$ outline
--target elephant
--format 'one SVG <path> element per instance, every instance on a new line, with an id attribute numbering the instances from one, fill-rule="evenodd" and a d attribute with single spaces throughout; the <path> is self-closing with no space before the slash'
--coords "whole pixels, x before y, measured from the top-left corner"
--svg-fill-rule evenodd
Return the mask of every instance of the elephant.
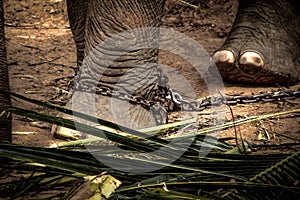
<path id="1" fill-rule="evenodd" d="M 165 1 L 161 0 L 116 0 L 112 1 L 102 0 L 67 0 L 68 13 L 71 29 L 76 46 L 78 71 L 74 82 L 73 97 L 82 101 L 81 107 L 86 107 L 85 102 L 91 99 L 85 99 L 85 91 L 95 92 L 99 85 L 109 91 L 115 90 L 122 94 L 127 94 L 137 96 L 142 96 L 145 101 L 157 101 L 158 93 L 165 93 L 161 96 L 165 96 L 170 92 L 168 88 L 166 78 L 156 66 L 158 55 L 158 42 L 159 29 L 153 29 L 143 32 L 144 27 L 160 27 Z M 212 55 L 212 59 L 218 68 L 224 81 L 262 84 L 281 85 L 285 86 L 294 84 L 299 81 L 300 69 L 300 36 L 300 8 L 298 0 L 280 0 L 276 1 L 268 0 L 263 1 L 253 0 L 240 0 L 237 15 L 227 38 L 222 46 Z M 129 30 L 139 30 L 128 33 L 123 39 L 134 45 L 140 42 L 137 38 L 142 37 L 147 39 L 142 41 L 151 44 L 151 48 L 143 48 L 130 51 L 119 46 L 115 47 L 113 41 L 108 41 L 106 46 L 99 45 L 114 35 L 120 38 L 124 37 L 117 34 Z M 147 126 L 157 123 L 156 119 L 143 105 L 128 105 L 133 113 L 132 116 L 137 123 L 134 128 Z M 1 0 L 0 42 L 1 77 L 7 77 L 7 66 L 5 62 L 5 53 L 3 21 L 3 9 Z M 96 115 L 111 121 L 107 116 L 114 116 L 111 112 L 110 97 L 101 95 L 96 101 L 100 105 Z M 11 141 L 8 118 L 1 118 L 1 124 L 7 125 L 5 131 L 3 126 L 0 140 Z M 10 103 L 7 96 L 0 96 L 1 105 L 0 111 L 6 108 Z M 8 90 L 8 78 L 2 78 L 0 88 Z M 145 79 L 147 83 L 137 87 L 140 81 L 145 83 Z M 62 127 L 56 127 L 54 131 L 59 131 Z"/>

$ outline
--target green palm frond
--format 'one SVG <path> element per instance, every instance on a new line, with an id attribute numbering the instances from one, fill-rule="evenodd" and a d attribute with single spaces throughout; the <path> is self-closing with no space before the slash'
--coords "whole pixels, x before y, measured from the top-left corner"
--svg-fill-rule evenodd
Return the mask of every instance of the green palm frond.
<path id="1" fill-rule="evenodd" d="M 42 173 L 42 175 L 36 176 L 31 181 L 34 185 L 45 186 L 45 184 L 35 184 L 38 182 L 45 183 L 44 179 L 48 179 L 52 176 L 54 181 L 63 177 L 69 177 L 74 182 L 81 182 L 85 176 L 92 175 L 96 175 L 102 172 L 107 172 L 115 177 L 123 183 L 121 187 L 116 191 L 115 195 L 128 196 L 141 194 L 146 190 L 153 190 L 165 187 L 178 195 L 186 193 L 196 195 L 201 191 L 207 195 L 218 196 L 224 195 L 233 189 L 242 193 L 245 191 L 256 191 L 259 196 L 265 189 L 269 190 L 286 191 L 299 192 L 295 186 L 278 185 L 254 181 L 258 178 L 252 179 L 249 177 L 261 177 L 262 175 L 271 180 L 271 177 L 264 175 L 269 167 L 272 172 L 280 166 L 284 169 L 288 166 L 297 166 L 300 154 L 296 154 L 286 159 L 287 155 L 241 155 L 211 154 L 206 157 L 196 159 L 187 157 L 165 166 L 161 169 L 154 172 L 142 174 L 135 174 L 119 172 L 107 167 L 97 160 L 87 152 L 59 149 L 54 149 L 35 147 L 27 147 L 18 145 L 4 144 L 0 144 L 0 158 L 6 162 L 1 162 L 0 168 L 5 169 L 12 169 L 24 171 L 35 171 L 35 173 Z M 299 170 L 295 171 L 294 167 L 288 167 L 291 168 L 284 173 L 284 177 L 294 177 Z M 0 192 L 6 190 L 9 184 L 0 185 Z M 18 192 L 24 186 L 18 183 Z M 25 192 L 35 187 L 26 187 Z M 295 177 L 293 182 L 298 183 Z M 14 182 L 9 185 L 16 185 Z M 222 193 L 218 192 L 222 188 Z"/>
<path id="2" fill-rule="evenodd" d="M 210 130 L 200 130 L 197 134 L 187 132 L 179 135 L 175 134 L 165 138 L 163 134 L 149 137 L 144 137 L 149 133 L 170 128 L 175 130 L 195 121 L 192 119 L 184 122 L 171 124 L 161 127 L 155 127 L 139 131 L 128 129 L 124 132 L 120 132 L 116 124 L 98 121 L 110 128 L 103 130 L 83 124 L 76 125 L 81 131 L 96 135 L 103 133 L 120 148 L 125 149 L 134 155 L 135 153 L 152 152 L 163 147 L 167 149 L 156 159 L 151 159 L 135 156 L 113 156 L 119 153 L 113 149 L 102 150 L 100 145 L 95 138 L 84 141 L 66 143 L 56 148 L 44 148 L 9 144 L 0 142 L 0 177 L 9 177 L 0 183 L 0 198 L 9 197 L 14 199 L 32 193 L 63 185 L 65 189 L 58 194 L 52 194 L 50 198 L 70 199 L 73 194 L 79 195 L 90 189 L 95 192 L 89 197 L 120 199 L 274 199 L 288 196 L 294 199 L 300 199 L 299 179 L 300 153 L 289 154 L 249 155 L 232 154 L 237 147 L 226 142 L 229 138 L 217 138 L 203 134 L 222 127 L 214 127 Z M 122 171 L 118 171 L 105 165 L 101 161 L 105 160 L 114 163 L 122 163 L 129 158 L 131 162 L 142 163 L 142 167 L 157 165 L 162 167 L 155 171 L 144 173 L 129 173 Z M 50 116 L 40 113 L 12 107 L 8 111 L 70 128 L 75 128 L 74 121 Z M 171 164 L 164 162 L 173 156 L 174 151 L 181 150 L 182 146 L 179 141 L 176 145 L 168 145 L 172 139 L 191 142 L 185 153 Z M 47 107 L 60 110 L 64 109 L 47 103 Z M 95 120 L 95 118 L 78 113 L 82 118 Z M 43 106 L 43 102 L 27 99 L 27 100 Z M 105 192 L 99 194 L 98 188 L 105 188 Z M 129 165 L 122 164 L 123 169 L 128 169 Z M 111 183 L 115 183 L 112 188 Z M 65 109 L 66 112 L 72 112 Z"/>

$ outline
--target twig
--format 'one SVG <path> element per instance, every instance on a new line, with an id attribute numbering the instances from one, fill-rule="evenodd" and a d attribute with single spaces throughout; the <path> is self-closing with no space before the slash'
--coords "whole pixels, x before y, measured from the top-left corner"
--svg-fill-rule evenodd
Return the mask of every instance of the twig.
<path id="1" fill-rule="evenodd" d="M 39 24 L 40 26 L 35 25 L 31 24 L 21 25 L 16 25 L 8 23 L 5 23 L 5 26 L 8 27 L 12 27 L 18 29 L 70 29 L 70 27 L 68 26 L 58 26 L 48 27 L 41 25 L 43 24 Z"/>
<path id="2" fill-rule="evenodd" d="M 231 107 L 228 103 L 226 99 L 219 90 L 219 93 L 224 99 L 229 108 L 232 118 L 233 125 L 235 134 L 235 138 L 236 146 L 237 146 L 240 153 L 244 152 L 240 149 L 240 145 L 238 143 L 238 139 L 236 127 L 235 118 Z M 239 133 L 242 142 L 242 146 L 244 151 L 246 150 L 246 147 L 244 143 L 242 135 L 240 130 L 239 128 L 239 131 L 240 135 Z"/>
<path id="3" fill-rule="evenodd" d="M 300 142 L 300 140 L 286 135 L 285 134 L 277 133 L 276 134 L 276 135 L 286 138 L 299 142 Z"/>
<path id="4" fill-rule="evenodd" d="M 18 74 L 20 75 L 12 75 L 13 78 L 27 78 L 32 79 L 35 77 L 31 75 L 22 74 Z"/>
<path id="5" fill-rule="evenodd" d="M 40 91 L 36 90 L 38 91 L 26 91 L 25 94 L 42 94 L 47 92 L 44 91 Z"/>
<path id="6" fill-rule="evenodd" d="M 37 133 L 35 132 L 24 132 L 20 131 L 22 132 L 16 131 L 12 132 L 13 135 L 31 135 Z"/>
<path id="7" fill-rule="evenodd" d="M 59 60 L 57 59 L 61 58 L 61 56 L 59 57 L 57 57 L 48 61 L 43 61 L 36 63 L 28 63 L 28 66 L 34 66 L 43 64 L 53 62 L 51 61 Z"/>
<path id="8" fill-rule="evenodd" d="M 197 10 L 200 10 L 199 6 L 196 6 L 187 2 L 182 0 L 178 0 L 178 2 L 177 3 L 181 5 L 190 7 Z"/>
<path id="9" fill-rule="evenodd" d="M 50 62 L 50 64 L 51 64 L 64 67 L 70 68 L 74 70 L 75 72 L 78 68 L 79 67 L 68 65 L 67 65 L 60 63 Z"/>
<path id="10" fill-rule="evenodd" d="M 40 48 L 28 45 L 23 45 L 24 47 L 33 49 L 37 50 L 42 51 Z"/>

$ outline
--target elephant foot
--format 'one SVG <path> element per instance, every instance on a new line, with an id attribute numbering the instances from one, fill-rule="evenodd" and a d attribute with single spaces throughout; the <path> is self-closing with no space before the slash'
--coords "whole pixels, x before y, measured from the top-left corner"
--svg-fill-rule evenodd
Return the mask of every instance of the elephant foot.
<path id="1" fill-rule="evenodd" d="M 276 1 L 268 0 L 264 1 L 252 0 L 244 0 L 240 2 L 238 12 L 235 21 L 227 39 L 219 50 L 215 52 L 212 58 L 219 70 L 223 79 L 230 82 L 239 82 L 248 83 L 290 85 L 299 81 L 300 75 L 300 14 L 298 11 L 300 7 L 296 0 L 282 1 Z"/>
<path id="2" fill-rule="evenodd" d="M 139 105 L 134 105 L 126 101 L 121 100 L 107 96 L 98 95 L 94 95 L 89 93 L 81 92 L 75 92 L 72 97 L 72 98 L 66 106 L 66 108 L 86 114 L 98 118 L 124 126 L 128 128 L 135 129 L 139 129 L 153 126 L 157 125 L 156 120 L 152 114 L 146 109 Z M 61 126 L 53 125 L 51 132 L 55 137 L 61 138 L 65 136 L 73 136 L 81 139 L 93 137 L 96 135 L 90 135 L 80 131 L 80 126 L 75 124 L 77 130 L 70 129 Z M 75 114 L 72 116 L 63 113 L 60 117 L 61 117 L 92 126 L 104 130 L 108 129 L 97 121 L 92 122 L 87 120 L 79 119 Z"/>

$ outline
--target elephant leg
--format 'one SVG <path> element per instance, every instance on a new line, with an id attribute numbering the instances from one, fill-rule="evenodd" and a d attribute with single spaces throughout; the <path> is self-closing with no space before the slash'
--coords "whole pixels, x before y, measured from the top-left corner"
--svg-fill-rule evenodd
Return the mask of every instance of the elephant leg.
<path id="1" fill-rule="evenodd" d="M 213 54 L 213 59 L 219 69 L 224 80 L 228 81 L 249 83 L 289 85 L 299 81 L 300 72 L 300 3 L 296 0 L 280 0 L 276 1 L 270 0 L 263 1 L 253 0 L 240 0 L 236 18 L 228 37 L 221 48 Z"/>
<path id="2" fill-rule="evenodd" d="M 78 4 L 68 0 L 69 17 L 75 41 L 77 44 L 77 52 L 84 52 L 84 58 L 74 82 L 74 90 L 72 101 L 68 106 L 75 110 L 96 116 L 100 118 L 133 128 L 138 128 L 155 125 L 155 121 L 147 109 L 139 105 L 133 105 L 102 95 L 97 95 L 89 97 L 89 91 L 93 91 L 97 88 L 101 87 L 105 87 L 112 91 L 119 93 L 138 96 L 142 96 L 146 100 L 154 100 L 157 88 L 161 81 L 160 72 L 157 67 L 158 48 L 159 36 L 159 30 L 155 27 L 159 27 L 163 11 L 164 1 L 162 0 L 150 1 L 142 0 L 118 0 L 114 1 L 106 0 L 96 0 L 84 1 L 86 10 L 84 23 L 82 17 L 76 20 Z M 147 29 L 146 27 L 154 27 L 154 28 Z M 84 24 L 84 35 L 82 30 Z"/>
<path id="3" fill-rule="evenodd" d="M 9 91 L 9 87 L 8 70 L 6 55 L 5 37 L 4 28 L 4 20 L 3 5 L 3 1 L 0 1 L 0 89 L 2 90 Z M 11 115 L 7 116 L 9 117 L 5 116 L 0 117 L 0 141 L 6 141 L 11 142 L 12 138 L 11 133 Z M 11 105 L 10 96 L 6 94 L 0 92 L 0 114 Z"/>
<path id="4" fill-rule="evenodd" d="M 85 26 L 87 10 L 87 5 L 86 1 L 82 0 L 75 0 L 71 1 L 67 1 L 68 13 L 69 21 L 74 40 L 76 45 L 77 55 L 77 67 L 81 66 L 84 57 L 85 37 Z"/>

